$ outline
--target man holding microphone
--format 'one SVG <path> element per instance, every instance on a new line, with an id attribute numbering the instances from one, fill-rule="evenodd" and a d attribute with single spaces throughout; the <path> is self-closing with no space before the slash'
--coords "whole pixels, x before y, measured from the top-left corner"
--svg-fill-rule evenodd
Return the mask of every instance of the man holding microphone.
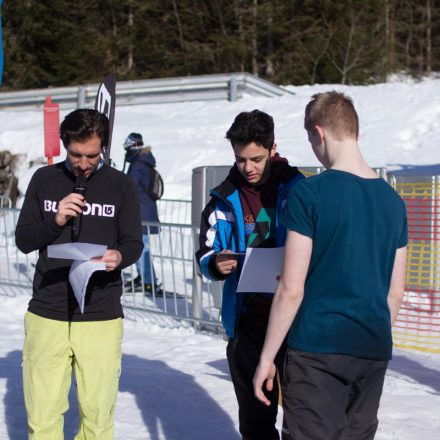
<path id="1" fill-rule="evenodd" d="M 39 250 L 33 285 L 33 293 L 25 318 L 25 340 L 23 352 L 23 384 L 28 423 L 29 439 L 63 438 L 63 414 L 68 408 L 68 397 L 74 367 L 81 420 L 76 440 L 113 440 L 114 410 L 118 389 L 121 361 L 122 323 L 123 313 L 120 299 L 122 292 L 121 270 L 135 262 L 143 250 L 138 195 L 135 186 L 129 177 L 105 164 L 101 156 L 108 144 L 109 134 L 109 120 L 96 110 L 78 109 L 67 115 L 60 127 L 60 135 L 67 152 L 66 161 L 37 170 L 30 182 L 16 228 L 16 245 L 23 253 Z M 68 243 L 73 241 L 105 245 L 107 249 L 103 256 L 93 260 L 105 263 L 106 271 L 96 271 L 89 280 L 85 300 L 84 314 L 80 309 L 68 280 L 71 260 L 48 258 L 47 245 Z"/>

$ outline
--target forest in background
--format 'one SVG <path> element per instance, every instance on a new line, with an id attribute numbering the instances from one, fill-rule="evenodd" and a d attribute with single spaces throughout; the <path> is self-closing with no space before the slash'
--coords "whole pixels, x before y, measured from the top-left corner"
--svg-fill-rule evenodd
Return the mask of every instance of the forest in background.
<path id="1" fill-rule="evenodd" d="M 5 0 L 2 7 L 4 66 L 2 91 L 100 82 L 105 75 L 112 73 L 120 80 L 129 80 L 233 72 L 249 72 L 279 84 L 305 84 L 324 83 L 365 84 L 384 81 L 393 73 L 402 73 L 416 77 L 427 76 L 440 71 L 440 0 L 178 0 Z"/>

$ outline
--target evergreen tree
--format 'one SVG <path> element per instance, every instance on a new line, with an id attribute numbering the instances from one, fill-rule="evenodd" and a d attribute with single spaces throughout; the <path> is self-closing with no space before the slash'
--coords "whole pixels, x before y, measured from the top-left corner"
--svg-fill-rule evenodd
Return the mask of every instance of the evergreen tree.
<path id="1" fill-rule="evenodd" d="M 121 80 L 168 77 L 227 72 L 249 72 L 282 84 L 331 83 L 366 83 L 385 80 L 393 72 L 405 72 L 414 76 L 429 75 L 440 70 L 440 0 L 160 0 L 78 0 L 73 3 L 69 0 L 21 0 L 3 2 L 4 75 L 2 89 L 18 89 L 100 82 L 105 75 L 113 73 Z"/>

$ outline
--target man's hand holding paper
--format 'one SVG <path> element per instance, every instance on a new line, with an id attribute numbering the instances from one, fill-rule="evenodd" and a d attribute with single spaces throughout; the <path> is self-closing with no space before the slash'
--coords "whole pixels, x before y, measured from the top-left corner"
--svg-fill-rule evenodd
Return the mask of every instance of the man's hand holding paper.
<path id="1" fill-rule="evenodd" d="M 100 257 L 95 257 L 90 260 L 90 261 L 95 262 L 101 262 L 105 264 L 105 270 L 109 272 L 110 271 L 114 270 L 120 265 L 122 258 L 122 257 L 119 251 L 112 249 L 108 250 L 106 250 L 104 254 Z"/>

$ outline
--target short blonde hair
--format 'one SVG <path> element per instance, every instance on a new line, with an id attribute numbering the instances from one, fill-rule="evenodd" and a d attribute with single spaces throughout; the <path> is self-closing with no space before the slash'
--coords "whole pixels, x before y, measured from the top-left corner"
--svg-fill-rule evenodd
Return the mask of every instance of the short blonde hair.
<path id="1" fill-rule="evenodd" d="M 352 138 L 357 139 L 359 132 L 359 123 L 358 116 L 353 104 L 351 98 L 341 93 L 334 91 L 329 92 L 314 94 L 311 100 L 307 105 L 305 110 L 304 127 L 307 131 L 313 131 L 316 125 L 321 126 L 331 131 L 338 141 L 348 138 Z"/>

